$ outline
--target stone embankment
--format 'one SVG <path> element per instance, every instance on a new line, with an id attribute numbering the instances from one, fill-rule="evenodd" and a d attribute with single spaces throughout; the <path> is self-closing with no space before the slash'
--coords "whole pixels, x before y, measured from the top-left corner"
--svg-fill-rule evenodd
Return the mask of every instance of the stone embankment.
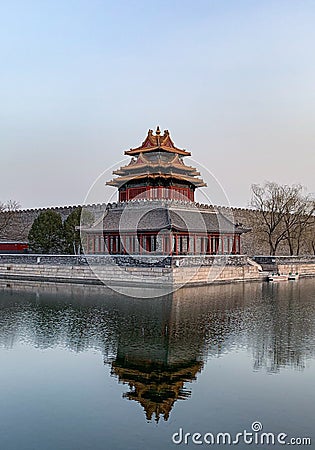
<path id="1" fill-rule="evenodd" d="M 298 273 L 301 277 L 311 276 L 315 276 L 315 257 L 307 255 L 299 257 L 281 256 L 258 256 L 254 257 L 255 262 L 257 262 L 262 268 L 265 271 L 284 274 L 294 273 Z"/>
<path id="2" fill-rule="evenodd" d="M 235 282 L 265 280 L 268 271 L 284 273 L 294 273 L 298 272 L 300 276 L 315 276 L 315 258 L 311 257 L 257 257 L 255 263 L 245 255 L 187 256 L 164 257 L 160 256 L 130 256 L 90 255 L 86 256 L 58 255 L 38 255 L 24 254 L 22 255 L 0 255 L 0 279 L 44 281 L 91 284 L 146 286 L 162 287 L 172 285 L 178 286 L 185 285 L 200 285 Z"/>
<path id="3" fill-rule="evenodd" d="M 227 282 L 257 280 L 262 280 L 262 275 L 258 269 L 258 265 L 249 264 L 247 257 L 242 255 L 232 256 L 227 255 L 199 257 L 193 256 L 180 256 L 172 257 L 152 256 L 148 257 L 144 256 L 131 257 L 127 256 L 111 256 L 107 255 L 97 256 L 90 255 L 86 256 L 54 255 L 29 255 L 0 255 L 0 278 L 6 279 L 63 282 L 95 284 L 118 285 L 122 284 L 154 286 L 177 285 L 200 285 Z"/>

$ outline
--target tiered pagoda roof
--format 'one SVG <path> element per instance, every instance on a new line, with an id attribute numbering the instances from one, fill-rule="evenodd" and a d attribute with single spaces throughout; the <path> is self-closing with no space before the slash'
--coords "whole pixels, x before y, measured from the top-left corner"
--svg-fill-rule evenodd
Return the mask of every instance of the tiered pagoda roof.
<path id="1" fill-rule="evenodd" d="M 142 153 L 150 152 L 159 150 L 163 150 L 170 153 L 174 153 L 179 154 L 183 156 L 191 156 L 191 153 L 186 151 L 185 149 L 180 149 L 175 146 L 169 134 L 169 130 L 164 130 L 164 134 L 162 136 L 158 125 L 156 130 L 156 134 L 153 136 L 153 130 L 149 130 L 146 138 L 140 146 L 134 149 L 131 149 L 125 152 L 126 155 L 133 156 Z"/>
<path id="2" fill-rule="evenodd" d="M 183 156 L 191 156 L 190 152 L 176 147 L 170 137 L 168 130 L 165 130 L 162 136 L 158 126 L 155 135 L 150 129 L 146 138 L 140 147 L 126 151 L 124 153 L 132 157 L 131 162 L 112 173 L 119 176 L 105 184 L 120 188 L 122 186 L 131 181 L 139 181 L 149 178 L 152 180 L 157 179 L 172 179 L 181 181 L 192 185 L 196 187 L 203 187 L 207 185 L 200 177 L 200 173 L 194 167 L 186 166 L 183 160 Z"/>

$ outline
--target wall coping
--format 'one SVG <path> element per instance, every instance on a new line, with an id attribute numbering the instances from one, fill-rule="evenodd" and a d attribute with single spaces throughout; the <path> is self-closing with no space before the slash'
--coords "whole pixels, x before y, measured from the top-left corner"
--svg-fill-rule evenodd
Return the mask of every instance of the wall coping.
<path id="1" fill-rule="evenodd" d="M 176 256 L 154 255 L 74 255 L 32 254 L 0 254 L 0 265 L 8 265 L 12 264 L 23 265 L 78 266 L 86 265 L 113 265 L 137 267 L 145 266 L 152 267 L 207 266 L 211 265 L 226 266 L 248 266 L 248 255 L 180 255 Z"/>

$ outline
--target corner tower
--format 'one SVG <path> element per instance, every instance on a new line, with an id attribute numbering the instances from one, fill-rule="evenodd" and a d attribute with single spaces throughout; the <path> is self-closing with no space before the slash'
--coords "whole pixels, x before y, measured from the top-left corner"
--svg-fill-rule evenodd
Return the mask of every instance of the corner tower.
<path id="1" fill-rule="evenodd" d="M 168 130 L 164 130 L 162 135 L 158 126 L 154 135 L 153 130 L 149 130 L 146 138 L 139 147 L 125 151 L 125 154 L 131 157 L 130 163 L 113 172 L 113 174 L 118 176 L 105 184 L 118 188 L 119 194 L 119 202 L 128 201 L 136 198 L 141 199 L 168 199 L 194 201 L 194 193 L 196 188 L 206 186 L 206 184 L 200 177 L 200 173 L 193 167 L 185 165 L 183 158 L 192 154 L 187 151 L 176 147 L 171 138 Z"/>

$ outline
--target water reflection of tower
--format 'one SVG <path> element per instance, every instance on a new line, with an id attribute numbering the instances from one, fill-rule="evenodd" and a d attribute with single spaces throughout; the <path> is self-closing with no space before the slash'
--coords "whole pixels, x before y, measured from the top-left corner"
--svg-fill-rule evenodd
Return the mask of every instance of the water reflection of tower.
<path id="1" fill-rule="evenodd" d="M 236 312 L 243 301 L 243 284 L 231 288 L 227 286 L 218 286 L 213 290 L 186 288 L 164 297 L 147 300 L 130 299 L 119 303 L 119 334 L 117 346 L 117 357 L 111 363 L 111 374 L 117 377 L 120 383 L 129 384 L 129 390 L 122 397 L 139 402 L 144 409 L 147 420 L 154 418 L 157 422 L 161 416 L 167 421 L 176 401 L 188 398 L 191 394 L 185 383 L 196 380 L 203 367 L 204 361 L 208 356 L 218 356 L 234 343 L 233 333 L 236 332 L 241 322 Z"/>
<path id="2" fill-rule="evenodd" d="M 203 343 L 202 339 L 196 339 L 196 333 L 190 328 L 181 329 L 177 306 L 174 295 L 170 295 L 164 298 L 147 301 L 131 301 L 124 305 L 124 325 L 121 330 L 118 342 L 117 357 L 112 364 L 112 375 L 117 376 L 119 381 L 129 385 L 130 390 L 122 396 L 131 400 L 138 401 L 144 409 L 147 420 L 154 418 L 157 422 L 161 416 L 167 420 L 174 403 L 178 400 L 183 400 L 190 396 L 191 391 L 185 387 L 185 383 L 196 379 L 197 373 L 201 371 L 203 363 L 201 357 Z"/>

